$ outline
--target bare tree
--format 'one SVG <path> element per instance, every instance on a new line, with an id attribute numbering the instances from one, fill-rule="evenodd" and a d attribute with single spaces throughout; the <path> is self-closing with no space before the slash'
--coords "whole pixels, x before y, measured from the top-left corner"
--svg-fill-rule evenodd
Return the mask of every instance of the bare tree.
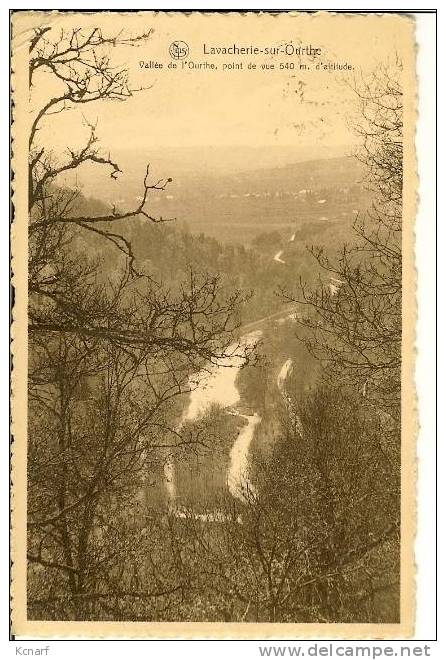
<path id="1" fill-rule="evenodd" d="M 191 510 L 185 520 L 172 520 L 172 534 L 182 549 L 182 573 L 189 585 L 189 600 L 184 607 L 184 617 L 211 616 L 214 620 L 304 622 L 338 622 L 395 621 L 399 617 L 399 479 L 381 446 L 379 417 L 358 404 L 357 397 L 323 388 L 316 390 L 299 406 L 305 431 L 303 436 L 291 425 L 284 424 L 275 444 L 273 454 L 267 462 L 261 463 L 254 459 L 255 492 L 247 483 L 243 489 L 244 505 L 222 498 L 214 504 L 220 515 L 205 523 Z"/>
<path id="2" fill-rule="evenodd" d="M 365 168 L 364 186 L 371 192 L 373 201 L 367 213 L 358 214 L 354 226 L 355 240 L 345 246 L 337 257 L 328 257 L 322 248 L 312 247 L 311 251 L 325 275 L 316 289 L 312 289 L 302 281 L 297 292 L 284 292 L 285 298 L 298 303 L 309 312 L 296 319 L 303 327 L 300 336 L 312 353 L 325 364 L 327 377 L 338 383 L 352 385 L 370 401 L 388 414 L 398 423 L 400 402 L 401 330 L 401 248 L 403 157 L 402 130 L 402 94 L 399 79 L 401 65 L 397 60 L 395 65 L 381 66 L 370 77 L 356 81 L 353 87 L 358 100 L 358 111 L 352 126 L 362 139 L 362 145 L 355 154 Z M 328 275 L 335 284 L 329 290 L 324 282 Z"/>
<path id="3" fill-rule="evenodd" d="M 67 148 L 65 156 L 57 159 L 50 146 L 39 141 L 41 127 L 48 117 L 86 103 L 127 100 L 136 90 L 130 86 L 127 71 L 111 62 L 111 50 L 120 45 L 136 45 L 150 37 L 150 32 L 137 37 L 105 36 L 99 29 L 60 31 L 47 27 L 37 30 L 30 44 L 30 79 L 31 99 L 39 75 L 46 76 L 47 88 L 59 88 L 34 114 L 30 133 L 29 190 L 29 326 L 28 601 L 30 618 L 68 619 L 161 617 L 185 587 L 175 568 L 176 554 L 162 542 L 165 536 L 162 510 L 148 518 L 146 508 L 137 505 L 143 488 L 162 473 L 163 449 L 194 440 L 181 438 L 174 428 L 178 412 L 172 401 L 191 387 L 188 376 L 208 362 L 226 358 L 228 345 L 237 353 L 238 308 L 244 299 L 238 291 L 224 292 L 219 277 L 191 272 L 168 290 L 137 268 L 130 239 L 122 227 L 137 217 L 149 222 L 164 221 L 151 215 L 148 209 L 149 191 L 164 190 L 169 178 L 150 183 L 148 167 L 141 202 L 135 210 L 119 211 L 115 208 L 91 215 L 79 191 L 65 187 L 62 176 L 88 162 L 107 170 L 114 179 L 120 172 L 119 166 L 99 149 L 94 125 L 88 124 L 89 136 L 81 149 Z M 113 271 L 95 255 L 99 245 L 102 256 L 113 249 L 119 257 Z"/>
<path id="4" fill-rule="evenodd" d="M 78 148 L 68 146 L 64 154 L 56 156 L 50 145 L 42 144 L 38 134 L 49 118 L 74 108 L 97 102 L 123 102 L 139 90 L 130 85 L 127 68 L 113 64 L 111 57 L 112 50 L 122 45 L 136 46 L 150 38 L 151 30 L 135 37 L 126 37 L 122 33 L 108 37 L 98 28 L 85 32 L 78 28 L 67 31 L 44 27 L 36 30 L 30 45 L 29 77 L 32 107 L 37 101 L 33 100 L 37 80 L 39 89 L 54 90 L 54 96 L 49 97 L 33 110 L 29 140 L 29 272 L 31 305 L 34 293 L 52 298 L 52 288 L 69 276 L 74 264 L 65 259 L 64 264 L 57 261 L 61 250 L 73 241 L 73 237 L 89 232 L 110 242 L 126 257 L 128 270 L 132 274 L 134 260 L 131 244 L 122 232 L 110 229 L 110 225 L 140 216 L 151 222 L 164 220 L 153 216 L 147 211 L 148 195 L 151 190 L 164 190 L 170 179 L 159 180 L 151 183 L 147 169 L 141 201 L 136 208 L 123 212 L 113 207 L 104 214 L 91 216 L 87 213 L 79 213 L 80 190 L 66 190 L 62 177 L 88 163 L 104 168 L 114 180 L 121 172 L 118 164 L 100 148 L 94 124 L 84 121 L 89 134 L 84 145 Z"/>

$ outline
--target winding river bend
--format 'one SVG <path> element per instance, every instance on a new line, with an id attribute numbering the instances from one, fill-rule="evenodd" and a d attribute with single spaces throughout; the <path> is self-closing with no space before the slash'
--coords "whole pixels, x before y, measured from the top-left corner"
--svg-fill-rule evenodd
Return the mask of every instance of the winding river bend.
<path id="1" fill-rule="evenodd" d="M 287 378 L 291 371 L 293 365 L 293 361 L 291 359 L 287 359 L 281 368 L 278 375 L 277 380 L 277 384 L 278 388 L 283 395 L 284 393 L 284 388 L 285 382 Z"/>
<path id="2" fill-rule="evenodd" d="M 283 253 L 283 250 L 278 251 L 272 259 L 278 263 L 285 264 L 285 261 L 281 258 Z"/>
<path id="3" fill-rule="evenodd" d="M 232 496 L 244 502 L 248 494 L 255 494 L 255 489 L 249 478 L 249 449 L 254 433 L 256 427 L 262 418 L 256 413 L 252 415 L 238 415 L 247 420 L 247 424 L 240 432 L 230 452 L 230 466 L 228 471 L 227 480 L 228 488 Z"/>
<path id="4" fill-rule="evenodd" d="M 260 418 L 257 414 L 250 416 L 242 414 L 233 407 L 240 401 L 240 395 L 236 385 L 238 372 L 245 362 L 244 358 L 240 356 L 238 348 L 253 349 L 262 335 L 262 330 L 255 330 L 239 338 L 239 343 L 231 345 L 227 351 L 227 357 L 219 363 L 212 365 L 207 369 L 191 376 L 189 380 L 191 386 L 195 388 L 190 393 L 188 405 L 176 430 L 180 431 L 185 421 L 194 421 L 201 418 L 212 404 L 218 404 L 225 408 L 232 408 L 234 414 L 247 420 L 247 425 L 242 428 L 231 450 L 230 457 L 230 464 L 227 476 L 228 488 L 233 496 L 242 499 L 242 493 L 247 487 L 248 460 L 249 448 L 256 425 L 260 422 Z M 174 503 L 176 499 L 175 470 L 174 458 L 170 457 L 167 461 L 164 468 L 165 483 L 170 502 Z"/>
<path id="5" fill-rule="evenodd" d="M 226 483 L 231 496 L 246 504 L 248 496 L 255 496 L 256 490 L 249 477 L 249 459 L 250 447 L 256 428 L 261 421 L 261 416 L 256 412 L 247 415 L 236 407 L 241 398 L 236 383 L 239 371 L 245 362 L 238 349 L 253 349 L 263 334 L 261 329 L 255 329 L 242 336 L 238 343 L 229 347 L 223 360 L 191 376 L 189 382 L 194 389 L 190 392 L 188 404 L 176 429 L 179 433 L 185 422 L 199 420 L 214 403 L 226 409 L 229 413 L 242 419 L 246 422 L 239 432 L 229 453 L 229 465 L 226 477 Z M 217 511 L 205 513 L 186 511 L 177 505 L 175 463 L 173 455 L 166 462 L 164 470 L 165 482 L 171 511 L 176 517 L 185 518 L 192 516 L 197 519 L 210 522 L 220 522 L 226 519 L 223 513 Z M 298 417 L 286 392 L 285 383 L 293 368 L 293 360 L 287 359 L 281 367 L 277 376 L 277 386 L 287 407 L 297 422 L 301 436 L 303 431 Z M 294 318 L 294 313 L 282 316 L 276 321 L 284 321 L 288 318 Z M 264 320 L 250 324 L 255 326 Z M 271 318 L 279 316 L 275 314 Z"/>
<path id="6" fill-rule="evenodd" d="M 278 263 L 282 264 L 286 263 L 284 259 L 282 259 L 282 256 L 284 251 L 285 250 L 281 249 L 273 256 L 273 260 Z M 296 230 L 291 236 L 288 242 L 292 244 L 295 240 L 296 234 Z"/>

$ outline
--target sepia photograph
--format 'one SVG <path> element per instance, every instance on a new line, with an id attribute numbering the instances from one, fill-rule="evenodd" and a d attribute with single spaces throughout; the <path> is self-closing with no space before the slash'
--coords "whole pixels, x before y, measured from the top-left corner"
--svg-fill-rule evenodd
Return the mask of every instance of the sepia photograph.
<path id="1" fill-rule="evenodd" d="M 314 12 L 100 12 L 23 10 L 12 13 L 13 286 L 13 457 L 12 627 L 15 634 L 77 636 L 256 638 L 329 632 L 341 638 L 410 636 L 414 622 L 415 449 L 417 428 L 414 383 L 415 276 L 413 242 L 417 189 L 414 135 L 417 103 L 413 19 L 397 14 Z"/>

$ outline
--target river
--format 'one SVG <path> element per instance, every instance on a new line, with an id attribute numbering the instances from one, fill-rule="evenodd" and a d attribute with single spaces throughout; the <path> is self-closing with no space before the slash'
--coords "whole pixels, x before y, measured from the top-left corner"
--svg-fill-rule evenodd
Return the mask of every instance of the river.
<path id="1" fill-rule="evenodd" d="M 280 250 L 274 255 L 273 260 L 278 263 L 285 264 L 286 262 L 282 258 L 282 257 L 284 250 Z M 296 233 L 298 232 L 294 232 L 291 236 L 289 240 L 290 244 L 291 243 L 295 241 Z"/>
<path id="2" fill-rule="evenodd" d="M 281 257 L 283 253 L 283 250 L 281 250 L 273 257 L 274 261 L 275 261 L 282 264 L 285 264 L 285 262 Z"/>
<path id="3" fill-rule="evenodd" d="M 236 384 L 238 372 L 245 362 L 244 358 L 240 356 L 240 348 L 253 349 L 262 335 L 262 330 L 257 329 L 242 336 L 238 344 L 231 345 L 226 352 L 227 358 L 191 376 L 189 380 L 191 387 L 195 388 L 190 392 L 188 404 L 176 430 L 180 432 L 184 422 L 198 420 L 203 416 L 212 404 L 217 404 L 226 409 L 230 408 L 230 413 L 246 421 L 240 431 L 230 451 L 229 464 L 226 480 L 229 492 L 235 498 L 246 504 L 248 496 L 255 496 L 256 490 L 249 477 L 249 459 L 250 447 L 256 428 L 261 421 L 260 415 L 256 412 L 250 415 L 244 414 L 235 407 L 241 399 Z M 175 464 L 173 454 L 165 463 L 165 482 L 172 513 L 181 518 L 193 517 L 204 521 L 219 522 L 227 518 L 220 512 L 200 513 L 185 511 L 176 505 Z M 282 366 L 277 377 L 277 386 L 285 402 L 289 406 L 289 398 L 285 389 L 285 383 L 293 367 L 293 360 L 287 359 Z"/>
<path id="4" fill-rule="evenodd" d="M 293 361 L 291 359 L 287 359 L 280 369 L 277 379 L 277 386 L 281 393 L 284 394 L 284 385 L 287 378 L 291 370 L 293 365 Z"/>
<path id="5" fill-rule="evenodd" d="M 237 374 L 245 362 L 239 349 L 253 349 L 262 335 L 262 330 L 255 330 L 239 338 L 239 342 L 230 346 L 225 353 L 227 357 L 190 377 L 189 382 L 192 389 L 187 407 L 176 430 L 180 432 L 183 425 L 186 421 L 194 421 L 201 418 L 212 404 L 217 404 L 225 408 L 233 408 L 241 398 L 236 385 Z M 237 498 L 243 485 L 239 482 L 245 478 L 247 470 L 249 447 L 254 433 L 255 427 L 260 419 L 259 415 L 249 416 L 243 415 L 234 409 L 234 414 L 247 419 L 248 424 L 242 428 L 231 452 L 230 466 L 228 472 L 227 481 L 230 492 Z M 173 456 L 167 460 L 164 468 L 165 482 L 169 500 L 174 503 L 176 497 L 175 474 L 175 465 Z"/>
<path id="6" fill-rule="evenodd" d="M 227 477 L 227 482 L 228 488 L 232 496 L 244 502 L 250 496 L 255 495 L 255 488 L 249 478 L 249 450 L 255 429 L 261 420 L 261 418 L 256 412 L 252 415 L 238 415 L 247 421 L 247 425 L 241 430 L 230 452 L 230 464 Z"/>
<path id="7" fill-rule="evenodd" d="M 277 386 L 282 396 L 283 401 L 294 424 L 295 429 L 302 439 L 304 435 L 304 431 L 300 416 L 296 407 L 286 390 L 285 383 L 293 368 L 293 359 L 287 359 L 282 366 L 277 377 Z"/>

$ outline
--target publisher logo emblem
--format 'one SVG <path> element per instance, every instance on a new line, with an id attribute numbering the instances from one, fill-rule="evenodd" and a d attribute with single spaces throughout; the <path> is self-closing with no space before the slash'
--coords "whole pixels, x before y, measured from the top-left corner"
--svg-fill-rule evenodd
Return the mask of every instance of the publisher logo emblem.
<path id="1" fill-rule="evenodd" d="M 189 47 L 186 42 L 179 40 L 181 41 L 176 41 L 172 42 L 169 48 L 169 52 L 172 59 L 177 59 L 175 60 L 184 59 L 189 53 Z"/>

